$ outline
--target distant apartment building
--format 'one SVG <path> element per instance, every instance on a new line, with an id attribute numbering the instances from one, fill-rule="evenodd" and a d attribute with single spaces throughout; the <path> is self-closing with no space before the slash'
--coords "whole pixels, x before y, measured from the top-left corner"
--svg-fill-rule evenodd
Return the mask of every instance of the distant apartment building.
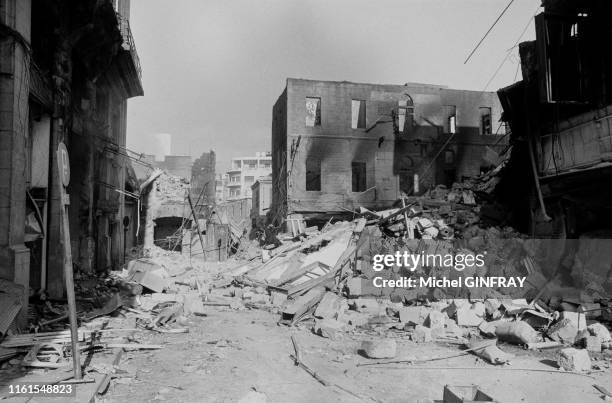
<path id="1" fill-rule="evenodd" d="M 226 186 L 227 178 L 227 174 L 215 174 L 215 202 L 218 204 L 223 202 L 228 198 L 227 192 L 228 188 Z"/>
<path id="2" fill-rule="evenodd" d="M 357 207 L 376 208 L 390 207 L 402 194 L 412 195 L 439 184 L 449 185 L 462 178 L 475 176 L 491 165 L 489 156 L 506 145 L 505 127 L 500 121 L 502 109 L 495 93 L 450 89 L 444 86 L 421 84 L 385 85 L 291 79 L 287 79 L 286 87 L 273 108 L 272 139 L 273 219 L 278 223 L 289 214 L 302 214 L 307 219 L 322 219 L 351 211 Z"/>
<path id="3" fill-rule="evenodd" d="M 270 152 L 257 152 L 254 157 L 246 157 L 232 158 L 231 163 L 231 167 L 227 172 L 227 177 L 225 187 L 227 190 L 227 200 L 232 200 L 244 198 L 251 198 L 252 194 L 251 187 L 257 179 L 271 174 L 272 168 L 272 158 Z"/>

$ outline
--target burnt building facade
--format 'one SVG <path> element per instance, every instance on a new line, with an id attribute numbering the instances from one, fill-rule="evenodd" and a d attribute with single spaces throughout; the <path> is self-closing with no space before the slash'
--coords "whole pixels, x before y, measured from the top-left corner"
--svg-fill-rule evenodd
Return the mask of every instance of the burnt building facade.
<path id="1" fill-rule="evenodd" d="M 289 214 L 302 214 L 306 219 L 345 213 L 361 206 L 369 208 L 383 208 L 391 205 L 402 195 L 419 193 L 437 184 L 449 185 L 462 178 L 475 176 L 491 164 L 487 156 L 494 150 L 504 146 L 505 126 L 500 123 L 501 107 L 495 93 L 456 90 L 441 86 L 421 84 L 384 85 L 290 79 L 273 108 L 272 137 L 272 217 L 278 223 Z"/>
<path id="2" fill-rule="evenodd" d="M 67 191 L 70 197 L 69 222 L 73 263 L 76 268 L 89 272 L 109 269 L 123 263 L 124 235 L 123 219 L 126 215 L 126 198 L 135 198 L 135 181 L 128 171 L 129 152 L 125 149 L 126 131 L 127 98 L 143 95 L 140 66 L 129 24 L 129 0 L 100 1 L 0 0 L 1 48 L 0 101 L 1 105 L 0 126 L 0 277 L 23 286 L 25 290 L 45 289 L 52 297 L 59 298 L 64 294 L 63 261 L 65 255 L 60 236 L 60 191 L 56 150 L 60 142 L 66 145 L 70 159 L 71 178 Z"/>
<path id="3" fill-rule="evenodd" d="M 561 238 L 574 238 L 586 233 L 612 227 L 612 215 L 609 208 L 612 195 L 608 185 L 612 172 L 612 57 L 604 48 L 612 39 L 612 3 L 605 1 L 544 0 L 544 11 L 535 17 L 536 40 L 519 44 L 523 80 L 500 90 L 499 95 L 511 132 L 512 154 L 497 190 L 500 200 L 505 200 L 513 214 L 516 227 L 531 234 Z M 529 186 L 524 186 L 525 178 L 529 178 Z"/>

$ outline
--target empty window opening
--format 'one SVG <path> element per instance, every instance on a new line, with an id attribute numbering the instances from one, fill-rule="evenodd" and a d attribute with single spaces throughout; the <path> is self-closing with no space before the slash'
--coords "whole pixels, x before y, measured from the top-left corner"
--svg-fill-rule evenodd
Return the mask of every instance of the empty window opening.
<path id="1" fill-rule="evenodd" d="M 321 191 L 321 161 L 317 159 L 311 158 L 306 159 L 306 191 Z"/>
<path id="2" fill-rule="evenodd" d="M 455 160 L 455 154 L 453 150 L 445 150 L 444 156 L 444 160 L 445 164 L 454 164 Z"/>
<path id="3" fill-rule="evenodd" d="M 447 114 L 447 121 L 446 132 L 450 134 L 455 134 L 457 129 L 457 115 L 456 106 L 452 105 L 448 106 L 446 106 Z"/>
<path id="4" fill-rule="evenodd" d="M 356 129 L 362 128 L 366 128 L 366 104 L 365 100 L 352 100 L 352 117 L 351 128 Z"/>
<path id="5" fill-rule="evenodd" d="M 492 126 L 491 107 L 480 107 L 480 135 L 492 135 Z"/>
<path id="6" fill-rule="evenodd" d="M 427 156 L 428 152 L 428 144 L 424 143 L 421 143 L 420 146 L 420 156 L 423 157 Z"/>
<path id="7" fill-rule="evenodd" d="M 306 105 L 306 110 L 305 125 L 309 127 L 320 126 L 321 124 L 321 98 L 307 97 L 305 107 Z"/>
<path id="8" fill-rule="evenodd" d="M 352 174 L 352 192 L 362 192 L 366 190 L 366 162 L 352 162 L 351 166 Z"/>
<path id="9" fill-rule="evenodd" d="M 403 133 L 414 125 L 414 108 L 409 104 L 407 100 L 399 100 L 398 103 L 398 129 L 399 133 Z"/>

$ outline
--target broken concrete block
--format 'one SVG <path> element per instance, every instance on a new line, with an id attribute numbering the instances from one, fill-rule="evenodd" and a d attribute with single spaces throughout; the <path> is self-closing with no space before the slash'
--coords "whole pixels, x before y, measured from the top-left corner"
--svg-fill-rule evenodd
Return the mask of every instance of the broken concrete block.
<path id="1" fill-rule="evenodd" d="M 271 301 L 272 305 L 280 307 L 281 306 L 287 301 L 287 295 L 281 292 L 276 291 L 272 291 L 271 294 Z"/>
<path id="2" fill-rule="evenodd" d="M 188 293 L 183 295 L 183 299 L 182 301 L 184 306 L 184 310 L 185 314 L 192 314 L 196 315 L 200 314 L 204 314 L 205 309 L 201 297 L 199 293 Z"/>
<path id="3" fill-rule="evenodd" d="M 339 320 L 352 326 L 357 327 L 367 325 L 370 315 L 363 313 L 355 311 L 350 310 L 345 312 L 340 316 Z"/>
<path id="4" fill-rule="evenodd" d="M 503 351 L 497 347 L 495 340 L 479 340 L 470 342 L 469 347 L 471 349 L 473 349 L 473 353 L 489 362 L 490 363 L 495 365 L 499 365 L 504 364 L 510 361 L 514 356 Z"/>
<path id="5" fill-rule="evenodd" d="M 430 328 L 421 325 L 417 325 L 411 335 L 411 340 L 417 343 L 430 342 L 432 341 L 432 332 Z"/>
<path id="6" fill-rule="evenodd" d="M 570 319 L 562 319 L 548 329 L 547 334 L 552 340 L 560 342 L 566 344 L 573 344 L 575 341 L 578 334 L 578 330 L 574 324 Z"/>
<path id="7" fill-rule="evenodd" d="M 349 304 L 354 307 L 356 311 L 368 313 L 374 315 L 386 315 L 386 307 L 375 299 L 371 298 L 359 298 L 350 301 Z"/>
<path id="8" fill-rule="evenodd" d="M 128 263 L 128 275 L 127 280 L 135 282 L 150 290 L 160 293 L 166 288 L 168 275 L 163 267 L 153 262 L 143 259 L 139 259 L 137 260 L 133 260 Z"/>
<path id="9" fill-rule="evenodd" d="M 596 336 L 590 336 L 590 335 L 583 338 L 583 344 L 586 350 L 590 352 L 595 352 L 600 353 L 602 349 L 602 344 L 598 337 Z"/>
<path id="10" fill-rule="evenodd" d="M 341 314 L 347 307 L 345 300 L 336 294 L 331 292 L 326 292 L 321 300 L 318 305 L 314 313 L 315 318 L 319 318 L 338 319 Z"/>
<path id="11" fill-rule="evenodd" d="M 318 335 L 327 338 L 334 340 L 342 339 L 342 334 L 347 328 L 345 324 L 337 320 L 331 319 L 316 319 L 313 328 L 313 332 Z"/>
<path id="12" fill-rule="evenodd" d="M 352 277 L 347 280 L 346 286 L 348 293 L 348 297 L 351 298 L 355 298 L 361 296 L 363 292 L 363 287 L 362 287 L 364 279 L 363 279 L 359 277 Z"/>
<path id="13" fill-rule="evenodd" d="M 487 299 L 484 303 L 485 307 L 485 311 L 488 316 L 493 318 L 494 319 L 498 319 L 496 318 L 501 317 L 501 313 L 499 310 L 500 306 L 501 308 L 501 303 L 496 299 Z"/>
<path id="14" fill-rule="evenodd" d="M 584 313 L 577 312 L 563 311 L 560 314 L 560 319 L 567 319 L 571 321 L 577 330 L 581 330 L 587 328 L 586 321 L 586 317 Z"/>
<path id="15" fill-rule="evenodd" d="M 591 361 L 587 350 L 581 350 L 573 348 L 567 348 L 560 351 L 560 355 L 558 359 L 558 363 L 559 367 L 567 371 L 578 372 L 586 371 L 590 371 L 591 367 Z"/>
<path id="16" fill-rule="evenodd" d="M 484 303 L 479 301 L 480 302 L 474 302 L 471 307 L 471 308 L 475 313 L 477 316 L 481 317 L 485 318 L 484 317 L 486 313 L 486 308 Z"/>
<path id="17" fill-rule="evenodd" d="M 483 320 L 482 316 L 478 316 L 476 311 L 471 309 L 472 308 L 465 306 L 461 306 L 463 307 L 458 308 L 456 312 L 456 316 L 457 324 L 460 326 L 475 327 L 479 325 Z"/>
<path id="18" fill-rule="evenodd" d="M 399 314 L 400 322 L 408 324 L 423 325 L 427 316 L 427 311 L 424 307 L 420 306 L 410 306 L 406 307 L 399 307 Z"/>
<path id="19" fill-rule="evenodd" d="M 363 341 L 362 348 L 367 357 L 376 359 L 391 358 L 395 358 L 397 351 L 397 345 L 395 339 L 382 339 L 378 340 Z"/>
<path id="20" fill-rule="evenodd" d="M 444 328 L 445 323 L 446 315 L 441 312 L 437 311 L 431 311 L 428 316 L 426 322 L 427 326 L 431 329 L 436 328 Z"/>
<path id="21" fill-rule="evenodd" d="M 590 335 L 598 337 L 601 343 L 607 343 L 611 341 L 612 341 L 612 339 L 611 335 L 609 331 L 605 326 L 600 323 L 593 323 L 587 327 L 588 330 Z"/>
<path id="22" fill-rule="evenodd" d="M 495 327 L 495 335 L 501 340 L 502 340 L 517 344 L 526 344 L 535 342 L 538 338 L 538 334 L 528 323 L 520 321 L 516 321 L 514 322 L 499 322 Z"/>

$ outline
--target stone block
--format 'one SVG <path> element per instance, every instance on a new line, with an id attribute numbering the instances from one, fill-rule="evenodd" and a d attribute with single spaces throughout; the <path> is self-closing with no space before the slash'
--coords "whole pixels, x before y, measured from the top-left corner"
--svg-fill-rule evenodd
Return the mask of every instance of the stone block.
<path id="1" fill-rule="evenodd" d="M 591 369 L 591 362 L 590 357 L 587 350 L 581 350 L 573 348 L 562 349 L 558 359 L 558 363 L 559 367 L 567 371 L 577 372 L 588 371 Z"/>
<path id="2" fill-rule="evenodd" d="M 316 319 L 313 328 L 313 332 L 319 336 L 335 340 L 341 339 L 343 331 L 348 330 L 346 325 L 338 320 L 330 319 Z"/>
<path id="3" fill-rule="evenodd" d="M 558 322 L 549 328 L 547 334 L 552 340 L 560 342 L 566 344 L 573 344 L 575 341 L 578 334 L 578 330 L 572 321 L 568 319 L 563 319 Z"/>
<path id="4" fill-rule="evenodd" d="M 397 353 L 397 345 L 395 339 L 382 339 L 378 340 L 363 341 L 362 346 L 363 351 L 367 357 L 375 359 L 394 358 Z"/>
<path id="5" fill-rule="evenodd" d="M 317 318 L 326 319 L 324 318 L 333 319 L 338 319 L 347 307 L 345 300 L 336 294 L 331 292 L 326 292 L 321 300 L 317 306 L 317 307 L 313 315 Z"/>
<path id="6" fill-rule="evenodd" d="M 478 316 L 477 312 L 469 307 L 465 306 L 461 306 L 463 307 L 458 308 L 456 312 L 456 320 L 458 325 L 460 326 L 475 327 L 479 325 L 483 320 L 482 316 Z"/>
<path id="7" fill-rule="evenodd" d="M 586 319 L 586 317 L 584 313 L 576 312 L 564 311 L 560 313 L 560 319 L 566 319 L 570 320 L 577 329 L 577 330 L 581 330 L 587 328 Z"/>
<path id="8" fill-rule="evenodd" d="M 350 311 L 345 311 L 343 315 L 338 319 L 352 326 L 356 326 L 357 327 L 366 325 L 370 316 L 369 314 L 348 310 Z"/>
<path id="9" fill-rule="evenodd" d="M 586 350 L 590 352 L 595 352 L 600 353 L 602 349 L 602 343 L 598 337 L 596 336 L 587 336 L 583 339 L 583 343 Z"/>
<path id="10" fill-rule="evenodd" d="M 426 322 L 427 326 L 431 329 L 438 328 L 444 328 L 445 324 L 445 320 L 447 316 L 441 312 L 437 311 L 431 311 L 428 316 Z"/>
<path id="11" fill-rule="evenodd" d="M 427 316 L 427 309 L 421 306 L 411 306 L 407 307 L 403 307 L 399 308 L 399 312 L 400 322 L 410 324 L 423 325 Z"/>
<path id="12" fill-rule="evenodd" d="M 601 343 L 607 343 L 611 341 L 612 341 L 612 339 L 611 335 L 609 331 L 605 326 L 600 323 L 593 323 L 587 327 L 588 330 L 590 335 L 598 337 Z"/>
<path id="13" fill-rule="evenodd" d="M 431 329 L 421 325 L 417 325 L 413 331 L 411 335 L 411 340 L 417 343 L 430 342 L 432 341 L 432 333 Z"/>

